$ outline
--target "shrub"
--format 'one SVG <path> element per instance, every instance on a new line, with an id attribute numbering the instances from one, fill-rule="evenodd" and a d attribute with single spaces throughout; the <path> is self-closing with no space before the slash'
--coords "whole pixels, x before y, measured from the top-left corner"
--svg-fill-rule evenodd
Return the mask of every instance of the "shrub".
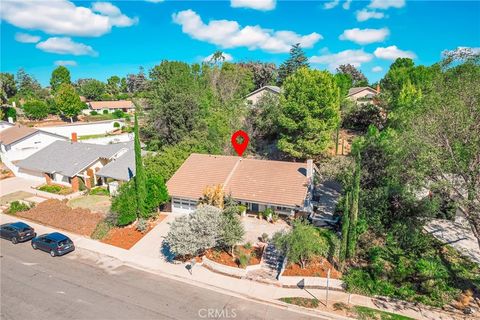
<path id="1" fill-rule="evenodd" d="M 118 195 L 112 199 L 112 203 L 111 210 L 118 214 L 117 223 L 118 226 L 124 226 L 129 224 L 136 220 L 137 216 L 137 207 L 135 189 L 133 181 L 124 184 L 119 188 Z"/>
<path id="2" fill-rule="evenodd" d="M 187 216 L 182 216 L 175 219 L 171 224 L 170 230 L 165 238 L 165 242 L 169 247 L 172 253 L 179 256 L 194 256 L 205 251 L 207 249 L 215 247 L 220 233 L 221 217 L 221 209 L 211 206 L 206 205 L 200 207 L 194 212 Z"/>
<path id="3" fill-rule="evenodd" d="M 266 242 L 264 243 L 268 242 L 269 235 L 267 233 L 263 233 L 261 237 L 262 242 Z"/>
<path id="4" fill-rule="evenodd" d="M 252 246 L 251 242 L 247 242 L 244 246 L 245 249 L 249 250 L 253 247 Z"/>
<path id="5" fill-rule="evenodd" d="M 94 110 L 90 112 L 90 115 L 94 116 L 98 115 L 98 112 Z"/>
<path id="6" fill-rule="evenodd" d="M 86 188 L 84 180 L 82 178 L 78 178 L 79 186 L 79 191 L 83 191 L 87 189 Z"/>
<path id="7" fill-rule="evenodd" d="M 37 100 L 33 100 L 25 103 L 23 106 L 24 111 L 26 116 L 30 119 L 36 120 L 40 120 L 46 118 L 48 115 L 49 110 L 47 104 L 43 101 Z"/>
<path id="8" fill-rule="evenodd" d="M 109 110 L 103 110 L 103 114 L 106 115 L 109 113 Z"/>
<path id="9" fill-rule="evenodd" d="M 29 205 L 25 203 L 18 201 L 13 201 L 8 209 L 6 213 L 10 214 L 14 214 L 18 212 L 25 211 L 27 211 L 33 207 L 33 205 Z"/>
<path id="10" fill-rule="evenodd" d="M 241 253 L 238 258 L 238 263 L 241 268 L 246 268 L 247 265 L 248 267 L 248 263 L 250 259 L 250 256 L 244 253 Z"/>
<path id="11" fill-rule="evenodd" d="M 41 191 L 49 192 L 50 193 L 58 194 L 62 189 L 62 187 L 57 185 L 43 185 L 38 188 Z"/>
<path id="12" fill-rule="evenodd" d="M 114 122 L 113 125 L 114 128 L 120 128 L 120 123 L 116 122 Z"/>
<path id="13" fill-rule="evenodd" d="M 269 217 L 273 217 L 274 213 L 274 210 L 271 208 L 266 208 L 262 214 L 263 218 L 267 220 Z"/>
<path id="14" fill-rule="evenodd" d="M 125 114 L 124 113 L 122 110 L 115 110 L 112 114 L 114 118 L 123 118 Z"/>
<path id="15" fill-rule="evenodd" d="M 89 195 L 103 195 L 108 196 L 110 195 L 108 189 L 101 187 L 96 187 L 98 188 L 93 188 L 88 191 Z"/>
<path id="16" fill-rule="evenodd" d="M 145 233 L 147 231 L 148 227 L 148 221 L 146 219 L 140 218 L 137 224 L 136 229 L 138 231 L 142 233 Z"/>
<path id="17" fill-rule="evenodd" d="M 245 207 L 247 206 L 242 205 L 238 205 L 238 211 L 241 215 L 244 211 L 245 213 L 247 208 Z"/>
<path id="18" fill-rule="evenodd" d="M 285 254 L 288 260 L 293 263 L 298 263 L 303 270 L 311 259 L 317 256 L 327 256 L 329 247 L 328 243 L 324 238 L 319 235 L 317 228 L 305 221 L 301 220 L 296 220 L 293 224 L 293 228 L 289 233 L 281 232 L 277 232 L 273 237 L 273 242 L 277 248 Z"/>
<path id="19" fill-rule="evenodd" d="M 96 240 L 100 240 L 106 237 L 108 233 L 111 229 L 113 225 L 107 221 L 107 219 L 100 221 L 97 225 L 94 231 L 92 232 L 91 237 L 91 238 Z"/>

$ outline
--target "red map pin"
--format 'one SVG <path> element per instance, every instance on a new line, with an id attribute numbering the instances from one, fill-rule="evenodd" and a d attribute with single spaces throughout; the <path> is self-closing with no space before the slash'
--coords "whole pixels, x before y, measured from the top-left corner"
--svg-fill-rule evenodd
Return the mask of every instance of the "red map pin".
<path id="1" fill-rule="evenodd" d="M 249 141 L 249 137 L 247 133 L 241 130 L 238 130 L 232 135 L 231 140 L 232 145 L 236 152 L 239 156 L 242 156 L 248 145 Z M 239 136 L 240 137 L 244 140 L 240 144 L 237 140 Z"/>

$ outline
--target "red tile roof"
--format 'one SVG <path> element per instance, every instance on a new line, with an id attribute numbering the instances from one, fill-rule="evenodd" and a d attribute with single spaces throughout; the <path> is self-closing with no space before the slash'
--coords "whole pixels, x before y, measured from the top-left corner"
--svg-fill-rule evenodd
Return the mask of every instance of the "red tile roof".
<path id="1" fill-rule="evenodd" d="M 235 199 L 244 201 L 292 206 L 302 206 L 307 193 L 306 163 L 299 163 L 279 161 L 248 159 L 231 156 L 219 156 L 196 154 L 191 154 L 190 156 L 167 183 L 170 196 L 193 199 L 197 199 L 201 197 L 206 186 L 222 184 L 226 193 L 230 193 Z"/>
<path id="2" fill-rule="evenodd" d="M 132 101 L 126 100 L 120 100 L 116 101 L 94 101 L 88 102 L 92 110 L 93 109 L 131 109 L 135 108 L 135 107 Z"/>

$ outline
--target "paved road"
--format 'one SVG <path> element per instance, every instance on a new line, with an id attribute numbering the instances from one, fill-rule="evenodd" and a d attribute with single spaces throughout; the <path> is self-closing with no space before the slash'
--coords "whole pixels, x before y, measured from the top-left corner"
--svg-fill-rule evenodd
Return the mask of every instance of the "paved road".
<path id="1" fill-rule="evenodd" d="M 226 295 L 123 266 L 103 267 L 97 265 L 77 252 L 61 257 L 51 258 L 47 253 L 32 250 L 29 242 L 15 245 L 3 239 L 0 242 L 1 256 L 0 260 L 1 272 L 1 307 L 0 318 L 5 320 L 16 319 L 130 319 L 278 319 L 311 319 L 312 317 L 280 308 Z"/>

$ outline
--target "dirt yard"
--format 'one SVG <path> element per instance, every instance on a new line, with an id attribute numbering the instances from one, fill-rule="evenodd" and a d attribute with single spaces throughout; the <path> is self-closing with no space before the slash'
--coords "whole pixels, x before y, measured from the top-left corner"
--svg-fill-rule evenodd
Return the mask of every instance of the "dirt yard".
<path id="1" fill-rule="evenodd" d="M 260 263 L 263 251 L 263 248 L 259 247 L 252 247 L 247 249 L 243 246 L 237 246 L 235 249 L 235 259 L 230 254 L 223 250 L 215 249 L 208 250 L 206 253 L 207 258 L 218 263 L 233 267 L 240 267 L 240 264 L 238 258 L 240 254 L 244 254 L 250 257 L 249 262 L 248 260 L 248 265 L 255 265 Z"/>
<path id="2" fill-rule="evenodd" d="M 149 225 L 146 231 L 143 233 L 137 230 L 135 224 L 121 228 L 116 227 L 110 230 L 106 236 L 100 241 L 102 242 L 128 250 L 132 247 L 140 240 L 151 230 L 168 215 L 161 214 L 154 220 L 149 222 Z"/>
<path id="3" fill-rule="evenodd" d="M 103 214 L 80 208 L 72 209 L 63 201 L 53 199 L 49 199 L 39 204 L 32 209 L 22 212 L 17 212 L 16 215 L 34 221 L 47 225 L 86 236 L 90 236 L 97 225 L 99 221 L 103 219 Z"/>
<path id="4" fill-rule="evenodd" d="M 330 277 L 334 279 L 340 279 L 342 274 L 337 270 L 335 268 L 327 259 L 323 258 L 318 258 L 320 259 L 309 262 L 306 268 L 302 269 L 299 264 L 289 263 L 287 267 L 284 271 L 282 275 L 285 276 L 303 276 L 318 277 L 322 277 L 327 278 L 328 269 L 331 269 Z"/>

